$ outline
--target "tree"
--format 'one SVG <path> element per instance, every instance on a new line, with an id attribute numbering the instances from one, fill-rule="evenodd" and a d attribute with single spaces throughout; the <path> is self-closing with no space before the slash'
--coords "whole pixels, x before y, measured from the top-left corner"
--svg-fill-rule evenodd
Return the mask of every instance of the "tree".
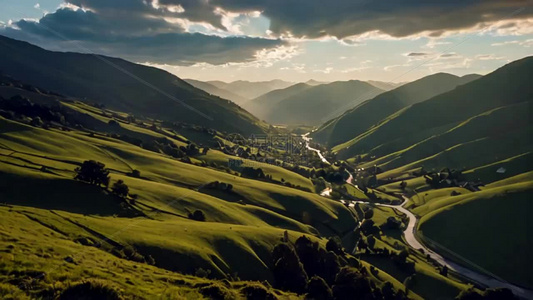
<path id="1" fill-rule="evenodd" d="M 327 243 L 326 244 L 326 249 L 327 251 L 331 251 L 337 254 L 341 254 L 342 252 L 342 247 L 338 241 L 337 239 L 332 237 L 333 238 L 329 238 Z"/>
<path id="2" fill-rule="evenodd" d="M 203 211 L 199 210 L 195 210 L 192 214 L 190 212 L 188 216 L 189 218 L 190 219 L 198 221 L 202 221 L 202 222 L 206 220 L 206 217 Z"/>
<path id="3" fill-rule="evenodd" d="M 305 298 L 306 299 L 323 300 L 327 300 L 332 299 L 333 296 L 330 288 L 327 284 L 324 279 L 318 276 L 314 276 L 309 280 L 308 285 L 308 293 Z"/>
<path id="4" fill-rule="evenodd" d="M 76 174 L 74 178 L 77 180 L 83 181 L 91 184 L 100 186 L 103 185 L 106 187 L 109 185 L 109 170 L 105 168 L 105 164 L 92 160 L 88 160 L 83 162 L 82 166 L 75 169 Z"/>
<path id="5" fill-rule="evenodd" d="M 358 299 L 364 299 L 371 297 L 372 289 L 369 282 L 357 269 L 349 267 L 343 267 L 337 275 L 335 280 L 335 284 L 332 289 L 335 299 L 342 300 L 354 299 L 355 296 Z"/>
<path id="6" fill-rule="evenodd" d="M 460 294 L 454 299 L 459 300 L 483 300 L 483 297 L 473 289 L 468 289 L 460 292 Z"/>
<path id="7" fill-rule="evenodd" d="M 308 277 L 293 247 L 285 243 L 280 243 L 275 246 L 272 253 L 272 256 L 274 264 L 273 271 L 276 284 L 278 288 L 298 293 L 304 293 L 307 285 Z"/>
<path id="8" fill-rule="evenodd" d="M 118 180 L 118 181 L 114 183 L 111 189 L 113 194 L 117 195 L 118 197 L 123 198 L 127 197 L 127 196 L 129 192 L 129 187 L 125 184 L 123 180 Z"/>
<path id="9" fill-rule="evenodd" d="M 364 214 L 364 218 L 367 219 L 372 219 L 372 218 L 374 214 L 374 213 L 373 209 L 368 209 Z"/>
<path id="10" fill-rule="evenodd" d="M 440 269 L 440 274 L 446 277 L 447 277 L 448 273 L 448 268 L 445 264 L 441 270 Z"/>

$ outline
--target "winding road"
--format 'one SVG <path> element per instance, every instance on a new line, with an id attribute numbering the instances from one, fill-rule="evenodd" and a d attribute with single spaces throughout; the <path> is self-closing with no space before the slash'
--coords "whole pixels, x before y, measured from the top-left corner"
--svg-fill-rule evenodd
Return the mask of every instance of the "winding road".
<path id="1" fill-rule="evenodd" d="M 516 295 L 525 299 L 533 299 L 533 291 L 514 285 L 502 279 L 483 274 L 458 264 L 428 248 L 419 241 L 416 237 L 416 231 L 418 220 L 416 216 L 410 211 L 404 207 L 409 198 L 402 196 L 404 201 L 398 205 L 371 203 L 375 205 L 393 208 L 405 214 L 409 219 L 408 225 L 404 230 L 403 235 L 407 244 L 414 249 L 421 249 L 433 259 L 443 266 L 447 266 L 449 270 L 451 270 L 479 284 L 489 288 L 508 288 Z M 323 155 L 320 150 L 310 147 L 310 142 L 309 133 L 302 135 L 308 150 L 316 152 L 319 157 L 324 163 L 331 164 Z M 340 200 L 344 203 L 348 202 L 352 208 L 357 203 L 370 203 L 363 201 Z M 329 187 L 320 194 L 330 195 L 331 187 Z M 346 182 L 352 184 L 350 179 L 354 177 L 350 173 L 350 177 Z M 328 193 L 324 193 L 327 189 Z"/>

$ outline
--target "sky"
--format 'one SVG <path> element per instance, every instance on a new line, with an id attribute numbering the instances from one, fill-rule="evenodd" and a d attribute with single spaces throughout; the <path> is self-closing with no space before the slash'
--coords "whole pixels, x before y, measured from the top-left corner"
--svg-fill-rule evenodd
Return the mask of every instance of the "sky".
<path id="1" fill-rule="evenodd" d="M 321 81 L 352 80 L 375 80 L 393 82 L 407 82 L 438 72 L 446 72 L 462 76 L 471 73 L 486 74 L 510 62 L 533 54 L 533 0 L 451 0 L 445 1 L 389 0 L 194 0 L 0 0 L 0 34 L 32 43 L 51 50 L 93 53 L 124 58 L 139 63 L 164 69 L 182 78 L 229 81 L 240 80 L 260 81 L 276 79 L 297 82 L 313 79 Z"/>

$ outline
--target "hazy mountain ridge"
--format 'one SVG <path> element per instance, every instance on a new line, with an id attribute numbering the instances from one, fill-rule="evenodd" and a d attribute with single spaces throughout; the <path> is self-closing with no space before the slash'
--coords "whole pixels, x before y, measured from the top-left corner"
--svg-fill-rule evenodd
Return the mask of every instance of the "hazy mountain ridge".
<path id="1" fill-rule="evenodd" d="M 250 100 L 249 99 L 236 94 L 224 89 L 217 87 L 216 85 L 205 82 L 192 79 L 183 79 L 188 83 L 199 89 L 203 90 L 211 94 L 231 101 L 240 106 Z"/>
<path id="2" fill-rule="evenodd" d="M 383 91 L 365 82 L 356 80 L 349 81 L 340 81 L 314 86 L 310 86 L 304 83 L 298 84 L 282 90 L 278 90 L 253 100 L 244 106 L 254 113 L 260 114 L 260 117 L 268 122 L 278 124 L 287 124 L 292 125 L 297 124 L 318 125 L 326 119 L 342 113 L 344 110 L 375 96 Z"/>
<path id="3" fill-rule="evenodd" d="M 247 99 L 252 99 L 260 96 L 269 92 L 273 90 L 286 88 L 294 84 L 294 82 L 289 82 L 277 79 L 276 80 L 264 81 L 260 81 L 256 82 L 240 80 L 227 83 L 222 81 L 205 81 L 221 89 L 223 89 Z"/>

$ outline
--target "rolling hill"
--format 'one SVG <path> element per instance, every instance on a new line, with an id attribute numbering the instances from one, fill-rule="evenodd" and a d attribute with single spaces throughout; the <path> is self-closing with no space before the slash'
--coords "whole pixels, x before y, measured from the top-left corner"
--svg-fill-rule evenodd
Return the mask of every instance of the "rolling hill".
<path id="1" fill-rule="evenodd" d="M 166 71 L 129 62 L 121 59 L 89 54 L 54 52 L 45 50 L 27 43 L 0 36 L 0 69 L 2 73 L 29 84 L 94 103 L 99 103 L 111 108 L 137 115 L 141 115 L 173 122 L 177 121 L 195 124 L 228 132 L 237 132 L 245 134 L 263 132 L 267 126 L 232 102 L 211 95 L 194 87 Z"/>
<path id="2" fill-rule="evenodd" d="M 362 81 L 353 80 L 349 81 L 339 81 L 327 84 L 312 86 L 303 83 L 292 86 L 282 90 L 277 90 L 253 100 L 245 105 L 248 109 L 255 113 L 261 114 L 262 118 L 270 123 L 295 125 L 303 124 L 308 125 L 317 125 L 324 121 L 340 114 L 345 110 L 358 104 L 381 93 L 382 90 Z"/>
<path id="3" fill-rule="evenodd" d="M 318 142 L 331 146 L 337 145 L 352 139 L 390 115 L 401 109 L 413 104 L 421 102 L 439 94 L 452 90 L 459 85 L 467 83 L 480 77 L 481 76 L 471 75 L 460 77 L 454 75 L 443 73 L 434 74 L 404 85 L 379 95 L 374 98 L 364 102 L 335 119 L 328 121 L 315 132 L 311 136 Z"/>

